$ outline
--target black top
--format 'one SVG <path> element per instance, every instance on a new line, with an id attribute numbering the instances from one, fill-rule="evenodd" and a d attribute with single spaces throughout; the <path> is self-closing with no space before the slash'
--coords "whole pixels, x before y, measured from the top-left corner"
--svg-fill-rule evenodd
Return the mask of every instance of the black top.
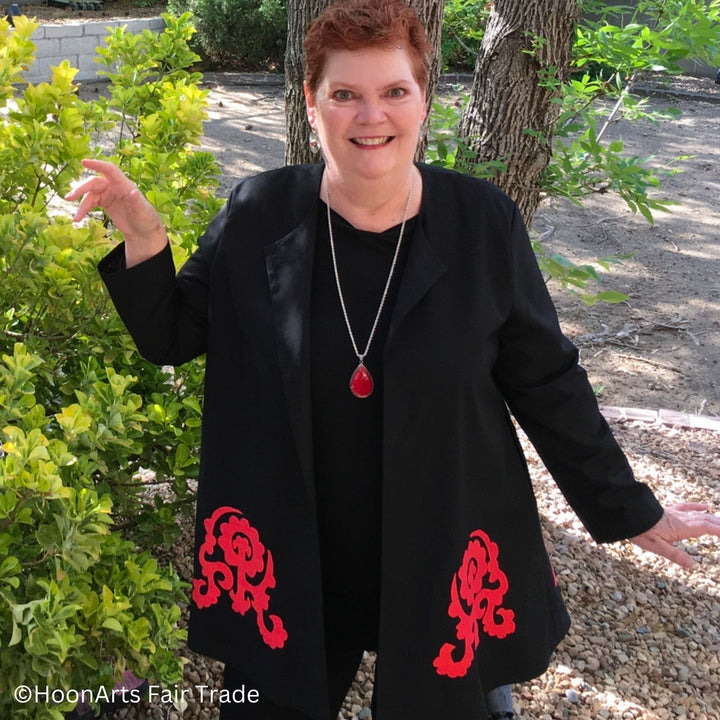
<path id="1" fill-rule="evenodd" d="M 311 370 L 315 472 L 324 592 L 326 604 L 326 623 L 335 630 L 342 626 L 350 635 L 349 641 L 367 649 L 376 649 L 380 579 L 382 453 L 382 410 L 383 390 L 382 353 L 398 288 L 417 218 L 408 220 L 392 281 L 365 364 L 374 379 L 374 392 L 363 400 L 352 395 L 349 385 L 351 376 L 358 364 L 343 316 L 333 268 L 327 223 L 327 205 L 321 201 L 319 208 L 318 231 L 313 270 L 311 318 Z M 351 327 L 360 353 L 365 349 L 389 273 L 400 232 L 400 225 L 379 233 L 358 230 L 333 211 L 332 218 L 338 271 Z"/>

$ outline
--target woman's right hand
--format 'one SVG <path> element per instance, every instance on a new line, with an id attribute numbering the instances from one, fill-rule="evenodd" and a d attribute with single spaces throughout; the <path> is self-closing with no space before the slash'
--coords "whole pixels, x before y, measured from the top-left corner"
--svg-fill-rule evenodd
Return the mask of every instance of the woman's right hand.
<path id="1" fill-rule="evenodd" d="M 158 213 L 130 179 L 115 165 L 106 161 L 86 159 L 82 161 L 83 166 L 97 174 L 93 177 L 81 183 L 64 197 L 70 202 L 82 197 L 73 221 L 77 222 L 81 220 L 94 208 L 101 208 L 110 218 L 114 225 L 125 237 L 126 267 L 131 267 L 150 258 L 164 249 L 168 241 L 166 233 Z"/>

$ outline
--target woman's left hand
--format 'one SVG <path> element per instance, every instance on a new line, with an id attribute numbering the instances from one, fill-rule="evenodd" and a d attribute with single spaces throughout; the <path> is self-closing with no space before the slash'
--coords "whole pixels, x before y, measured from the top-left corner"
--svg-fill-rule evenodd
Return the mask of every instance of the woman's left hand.
<path id="1" fill-rule="evenodd" d="M 681 503 L 665 507 L 661 519 L 649 530 L 642 534 L 629 539 L 643 549 L 664 557 L 685 568 L 692 568 L 696 561 L 683 549 L 673 546 L 672 543 L 705 535 L 712 535 L 720 537 L 720 516 L 709 513 L 707 505 L 696 503 Z"/>

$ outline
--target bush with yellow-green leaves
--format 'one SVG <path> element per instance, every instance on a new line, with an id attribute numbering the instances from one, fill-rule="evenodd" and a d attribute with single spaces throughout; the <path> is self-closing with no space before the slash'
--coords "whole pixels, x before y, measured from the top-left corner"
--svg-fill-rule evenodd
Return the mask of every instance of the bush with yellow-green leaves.
<path id="1" fill-rule="evenodd" d="M 200 76 L 188 70 L 198 59 L 188 46 L 193 30 L 188 16 L 166 17 L 167 28 L 160 36 L 115 30 L 98 54 L 109 82 L 107 96 L 81 101 L 73 80 L 76 72 L 66 61 L 54 68 L 49 83 L 24 84 L 23 72 L 34 63 L 33 22 L 20 16 L 12 29 L 0 20 L 0 668 L 0 717 L 60 719 L 73 705 L 73 690 L 111 688 L 128 668 L 139 676 L 171 685 L 181 678 L 181 664 L 176 651 L 185 634 L 177 627 L 186 588 L 172 567 L 157 560 L 149 551 L 178 537 L 177 514 L 191 510 L 193 498 L 187 482 L 196 475 L 201 407 L 202 366 L 199 362 L 175 371 L 154 367 L 140 359 L 108 299 L 96 270 L 97 262 L 118 238 L 109 220 L 100 213 L 82 225 L 74 225 L 60 200 L 82 171 L 81 158 L 96 156 L 115 161 L 156 205 L 168 229 L 179 262 L 195 241 L 196 229 L 207 224 L 222 202 L 214 196 L 218 171 L 212 155 L 197 151 L 206 110 L 206 92 L 199 87 Z M 12 692 L 21 685 L 41 689 L 29 702 L 15 702 Z"/>

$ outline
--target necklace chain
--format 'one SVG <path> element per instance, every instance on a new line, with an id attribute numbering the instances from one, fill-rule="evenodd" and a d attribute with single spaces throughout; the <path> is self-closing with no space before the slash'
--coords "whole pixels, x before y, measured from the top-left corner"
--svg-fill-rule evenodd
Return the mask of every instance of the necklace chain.
<path id="1" fill-rule="evenodd" d="M 413 193 L 415 179 L 413 175 L 407 197 L 405 209 L 398 240 L 392 262 L 384 289 L 368 340 L 363 353 L 359 351 L 355 337 L 351 327 L 340 280 L 337 262 L 331 216 L 329 181 L 326 180 L 326 194 L 327 218 L 333 267 L 339 299 L 344 318 L 353 349 L 359 361 L 360 365 L 364 365 L 364 360 L 368 353 L 385 303 L 398 258 L 408 216 L 411 198 Z"/>

